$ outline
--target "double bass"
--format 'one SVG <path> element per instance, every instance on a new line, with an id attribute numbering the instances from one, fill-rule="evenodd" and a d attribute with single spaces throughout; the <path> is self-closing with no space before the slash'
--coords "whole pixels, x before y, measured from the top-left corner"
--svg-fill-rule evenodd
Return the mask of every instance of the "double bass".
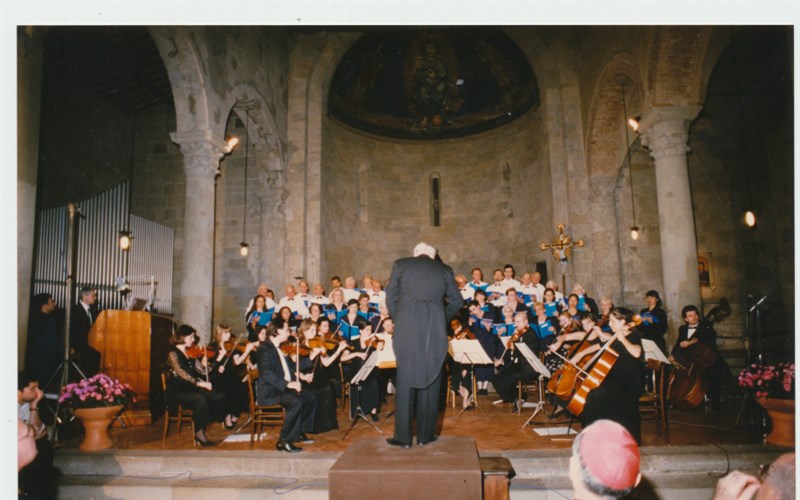
<path id="1" fill-rule="evenodd" d="M 674 367 L 670 375 L 667 388 L 667 400 L 671 402 L 675 408 L 687 410 L 694 408 L 702 403 L 708 390 L 708 383 L 703 375 L 705 370 L 711 367 L 716 360 L 717 353 L 702 342 L 697 342 L 686 348 L 674 351 L 671 356 Z"/>

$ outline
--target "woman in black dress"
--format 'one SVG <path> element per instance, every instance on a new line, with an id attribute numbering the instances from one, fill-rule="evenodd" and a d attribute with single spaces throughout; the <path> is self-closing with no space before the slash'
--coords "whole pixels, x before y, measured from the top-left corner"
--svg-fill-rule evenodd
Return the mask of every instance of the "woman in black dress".
<path id="1" fill-rule="evenodd" d="M 593 333 L 599 334 L 602 343 L 594 344 L 580 352 L 582 356 L 593 356 L 605 343 L 612 341 L 608 348 L 617 354 L 617 358 L 610 370 L 599 386 L 588 393 L 580 419 L 583 428 L 600 419 L 608 419 L 618 422 L 626 428 L 640 445 L 641 443 L 641 424 L 638 407 L 639 398 L 643 392 L 642 373 L 644 366 L 641 339 L 632 322 L 632 312 L 624 308 L 615 308 L 610 312 L 609 323 L 613 332 L 613 336 L 593 328 Z"/>
<path id="2" fill-rule="evenodd" d="M 359 336 L 349 344 L 354 348 L 343 353 L 341 358 L 344 365 L 345 380 L 351 380 L 359 371 L 368 357 L 375 351 L 378 340 L 372 332 L 372 325 L 362 318 L 358 318 L 355 323 L 359 331 Z M 351 418 L 357 414 L 357 400 L 363 415 L 371 414 L 372 421 L 377 422 L 380 405 L 379 383 L 377 369 L 373 369 L 365 380 L 359 383 L 360 387 L 351 386 L 350 391 L 350 414 Z"/>
<path id="3" fill-rule="evenodd" d="M 347 341 L 341 340 L 337 343 L 332 341 L 325 342 L 318 334 L 317 323 L 309 319 L 304 319 L 297 330 L 298 341 L 310 350 L 309 360 L 314 364 L 310 371 L 313 375 L 312 381 L 303 387 L 313 392 L 317 399 L 317 409 L 315 417 L 313 434 L 322 433 L 339 428 L 336 413 L 337 406 L 332 377 L 339 376 L 338 364 L 340 355 L 348 346 Z M 328 318 L 320 318 L 320 320 L 329 323 Z"/>
<path id="4" fill-rule="evenodd" d="M 227 429 L 231 429 L 238 420 L 239 414 L 248 408 L 248 395 L 243 380 L 246 376 L 246 367 L 242 366 L 254 345 L 243 340 L 237 345 L 236 339 L 232 338 L 230 326 L 220 323 L 216 328 L 214 340 L 208 347 L 211 351 L 216 352 L 209 369 L 212 385 L 226 395 L 226 415 L 223 424 Z"/>
<path id="5" fill-rule="evenodd" d="M 217 444 L 208 439 L 205 432 L 206 426 L 211 422 L 222 422 L 225 417 L 226 397 L 224 393 L 214 388 L 206 378 L 207 372 L 200 359 L 190 357 L 195 339 L 196 330 L 188 325 L 180 325 L 169 341 L 172 345 L 167 355 L 167 368 L 171 375 L 167 383 L 167 392 L 166 397 L 192 411 L 192 416 L 196 432 L 194 438 L 198 444 L 205 447 Z"/>
<path id="6" fill-rule="evenodd" d="M 665 335 L 668 329 L 667 316 L 666 312 L 661 307 L 662 303 L 658 292 L 654 290 L 649 290 L 645 295 L 645 300 L 647 304 L 646 308 L 641 309 L 640 314 L 642 322 L 639 328 L 642 338 L 654 341 L 662 352 L 666 353 L 667 349 Z"/>

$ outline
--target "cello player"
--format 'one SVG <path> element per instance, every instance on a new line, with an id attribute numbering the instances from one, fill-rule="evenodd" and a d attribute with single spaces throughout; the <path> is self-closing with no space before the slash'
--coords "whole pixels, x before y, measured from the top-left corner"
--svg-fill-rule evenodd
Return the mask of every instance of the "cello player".
<path id="1" fill-rule="evenodd" d="M 696 344 L 702 344 L 706 349 L 708 359 L 714 358 L 710 365 L 702 374 L 708 383 L 708 392 L 707 397 L 712 409 L 718 410 L 720 406 L 721 382 L 724 374 L 729 373 L 728 365 L 718 352 L 716 342 L 717 335 L 711 323 L 705 320 L 700 320 L 699 309 L 694 305 L 689 304 L 682 309 L 682 317 L 685 324 L 680 327 L 677 341 L 672 350 L 672 358 L 680 360 L 686 357 L 693 358 L 692 352 Z"/>
<path id="2" fill-rule="evenodd" d="M 641 338 L 633 324 L 632 312 L 626 308 L 614 307 L 609 316 L 609 323 L 614 333 L 613 337 L 603 331 L 597 332 L 602 342 L 612 342 L 609 348 L 619 356 L 599 386 L 588 393 L 583 410 L 580 415 L 581 424 L 584 429 L 596 420 L 605 419 L 616 421 L 625 427 L 635 439 L 637 444 L 641 444 L 641 423 L 638 407 L 639 398 L 643 392 L 642 373 L 644 368 Z M 578 353 L 581 358 L 597 351 L 601 348 L 601 344 L 593 344 Z M 581 359 L 572 359 L 577 363 Z"/>

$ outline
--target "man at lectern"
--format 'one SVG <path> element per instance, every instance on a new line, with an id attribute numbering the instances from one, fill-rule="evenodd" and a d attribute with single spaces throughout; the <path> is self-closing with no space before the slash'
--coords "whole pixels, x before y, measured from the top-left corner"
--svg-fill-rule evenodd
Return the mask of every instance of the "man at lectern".
<path id="1" fill-rule="evenodd" d="M 395 435 L 387 440 L 388 444 L 409 448 L 412 442 L 412 422 L 416 417 L 417 443 L 422 445 L 436 440 L 435 430 L 439 407 L 439 395 L 443 363 L 448 349 L 447 324 L 457 314 L 463 302 L 455 281 L 453 270 L 436 258 L 436 248 L 420 242 L 415 248 L 412 257 L 398 259 L 394 264 L 386 293 L 386 302 L 391 316 L 395 321 L 393 345 L 397 361 Z"/>
<path id="2" fill-rule="evenodd" d="M 70 345 L 77 355 L 77 363 L 86 377 L 91 377 L 99 371 L 100 353 L 88 344 L 88 335 L 99 314 L 97 306 L 97 292 L 91 288 L 85 287 L 80 289 L 78 303 L 73 306 L 70 333 Z"/>

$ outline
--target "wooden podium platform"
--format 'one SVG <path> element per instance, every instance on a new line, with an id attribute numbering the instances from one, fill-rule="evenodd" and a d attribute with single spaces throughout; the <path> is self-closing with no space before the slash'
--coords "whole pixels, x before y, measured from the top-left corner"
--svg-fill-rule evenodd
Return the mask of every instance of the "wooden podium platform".
<path id="1" fill-rule="evenodd" d="M 350 500 L 354 498 L 366 498 L 383 500 L 412 498 L 416 500 L 433 499 L 482 499 L 482 473 L 475 442 L 471 437 L 455 436 L 445 436 L 425 446 L 413 446 L 410 450 L 391 446 L 382 438 L 374 437 L 357 439 L 341 456 L 329 471 L 329 499 L 334 500 Z"/>
<path id="2" fill-rule="evenodd" d="M 111 377 L 130 384 L 132 388 L 137 394 L 137 404 L 127 408 L 123 414 L 124 423 L 132 425 L 148 425 L 163 413 L 164 404 L 160 373 L 165 367 L 166 355 L 173 326 L 172 318 L 138 311 L 104 310 L 100 314 L 89 332 L 89 344 L 101 354 L 100 371 Z"/>

